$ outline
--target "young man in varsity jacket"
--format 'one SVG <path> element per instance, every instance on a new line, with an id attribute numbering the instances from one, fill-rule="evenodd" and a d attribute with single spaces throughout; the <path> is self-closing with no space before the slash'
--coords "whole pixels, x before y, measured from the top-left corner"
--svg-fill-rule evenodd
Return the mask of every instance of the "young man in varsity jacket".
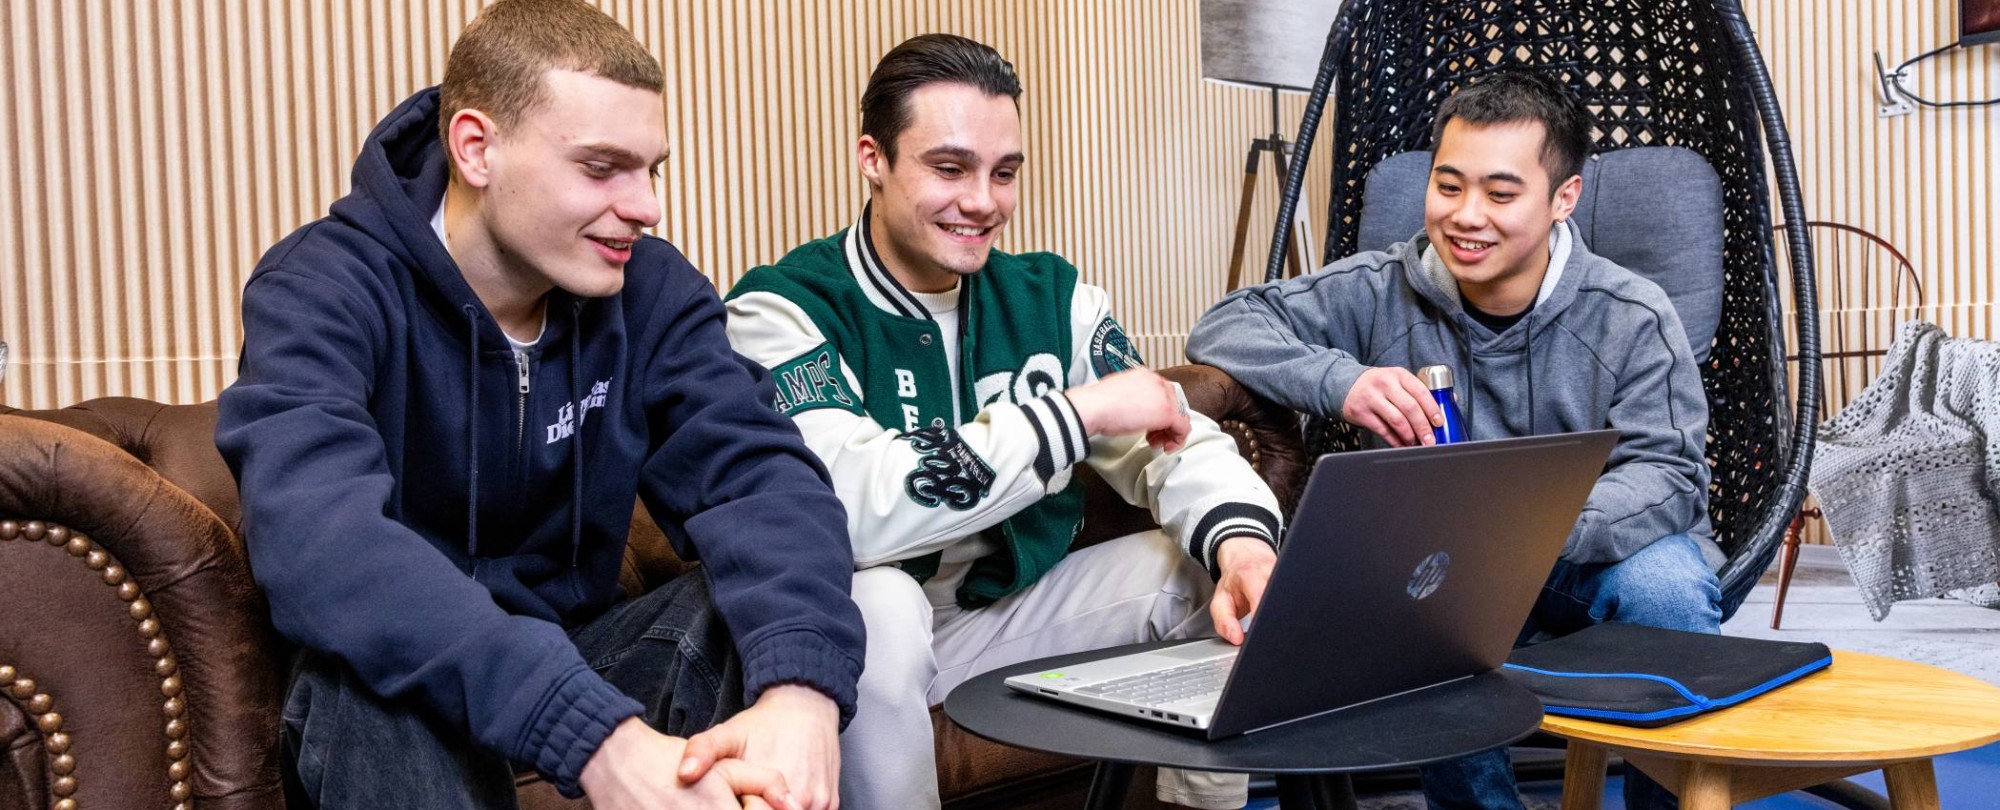
<path id="1" fill-rule="evenodd" d="M 729 295 L 729 335 L 736 350 L 774 370 L 780 380 L 776 409 L 792 416 L 829 469 L 847 512 L 857 571 L 853 588 L 869 638 L 856 720 L 841 737 L 843 806 L 868 809 L 938 806 L 929 707 L 968 677 L 1006 664 L 1053 654 L 1212 631 L 1240 644 L 1240 617 L 1254 611 L 1272 567 L 1280 528 L 1275 499 L 1212 421 L 1182 405 L 1173 386 L 1146 368 L 1108 309 L 1104 290 L 1079 282 L 1076 268 L 1052 253 L 1004 254 L 991 249 L 1014 210 L 1022 163 L 1017 80 L 1011 65 L 986 45 L 950 35 L 926 35 L 900 44 L 877 65 L 864 95 L 857 158 L 872 195 L 853 226 L 748 273 Z M 1084 509 L 1072 466 L 1088 462 L 1128 501 L 1150 508 L 1165 528 L 1069 553 Z M 1241 776 L 1163 774 L 1162 800 L 1205 807 L 1241 806 Z"/>

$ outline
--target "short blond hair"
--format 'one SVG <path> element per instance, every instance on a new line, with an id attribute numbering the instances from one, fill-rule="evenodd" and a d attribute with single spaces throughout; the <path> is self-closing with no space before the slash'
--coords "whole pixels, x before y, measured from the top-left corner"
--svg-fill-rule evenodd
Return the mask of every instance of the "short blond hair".
<path id="1" fill-rule="evenodd" d="M 659 62 L 618 22 L 583 0 L 502 0 L 481 12 L 465 29 L 450 52 L 440 90 L 440 138 L 446 139 L 450 120 L 461 110 L 476 109 L 488 115 L 501 127 L 511 127 L 527 113 L 548 101 L 545 73 L 559 69 L 590 73 L 622 84 L 658 93 L 664 89 L 664 76 Z"/>

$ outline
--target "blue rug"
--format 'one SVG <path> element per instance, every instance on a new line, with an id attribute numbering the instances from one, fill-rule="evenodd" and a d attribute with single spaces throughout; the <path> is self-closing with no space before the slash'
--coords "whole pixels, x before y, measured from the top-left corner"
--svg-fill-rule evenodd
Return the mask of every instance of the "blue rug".
<path id="1" fill-rule="evenodd" d="M 2000 805 L 2000 765 L 2000 742 L 1983 747 L 1934 759 L 1934 766 L 1943 810 L 1976 810 Z M 1737 810 L 1836 810 L 1841 806 L 1799 791 L 1739 805 Z M 1362 796 L 1360 806 L 1365 810 L 1400 810 L 1404 808 L 1420 809 L 1425 805 L 1419 793 Z M 1561 782 L 1543 782 L 1524 785 L 1521 793 L 1528 808 L 1556 807 L 1560 804 Z M 1608 779 L 1602 807 L 1606 810 L 1623 810 L 1622 778 Z M 1884 796 L 1886 790 L 1880 770 L 1851 777 L 1851 781 Z M 1275 810 L 1278 806 L 1274 797 L 1251 801 L 1247 810 Z"/>

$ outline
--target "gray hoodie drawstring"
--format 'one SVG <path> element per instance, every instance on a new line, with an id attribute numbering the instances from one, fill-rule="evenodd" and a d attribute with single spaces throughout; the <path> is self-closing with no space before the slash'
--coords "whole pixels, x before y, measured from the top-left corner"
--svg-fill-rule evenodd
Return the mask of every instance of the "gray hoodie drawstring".
<path id="1" fill-rule="evenodd" d="M 1527 332 L 1525 338 L 1524 350 L 1526 357 L 1527 387 L 1530 418 L 1529 435 L 1539 435 L 1537 428 L 1537 417 L 1532 346 L 1535 334 L 1533 309 L 1527 315 Z"/>
<path id="2" fill-rule="evenodd" d="M 1462 310 L 1455 317 L 1447 312 L 1435 322 L 1441 333 L 1439 339 L 1441 344 L 1457 346 L 1458 366 L 1452 370 L 1455 377 L 1463 380 L 1454 384 L 1454 390 L 1463 420 L 1463 427 L 1467 440 L 1471 439 L 1472 427 L 1475 422 L 1475 398 L 1472 394 L 1477 382 L 1477 373 L 1471 357 L 1468 334 L 1463 322 L 1468 316 Z"/>
<path id="3" fill-rule="evenodd" d="M 1476 388 L 1478 384 L 1478 374 L 1476 362 L 1471 351 L 1469 338 L 1461 321 L 1457 335 L 1461 361 L 1465 368 L 1466 378 L 1465 388 L 1466 395 L 1460 403 L 1462 414 L 1465 420 L 1464 430 L 1467 440 L 1472 439 L 1473 427 L 1476 423 Z M 1470 317 L 1461 312 L 1460 318 Z"/>

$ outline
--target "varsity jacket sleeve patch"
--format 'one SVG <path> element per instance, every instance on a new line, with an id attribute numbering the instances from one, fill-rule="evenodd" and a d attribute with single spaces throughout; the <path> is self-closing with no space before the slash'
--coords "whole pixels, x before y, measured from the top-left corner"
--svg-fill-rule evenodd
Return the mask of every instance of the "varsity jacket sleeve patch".
<path id="1" fill-rule="evenodd" d="M 774 292 L 750 292 L 730 298 L 728 331 L 734 350 L 769 368 L 795 370 L 827 360 L 826 383 L 773 406 L 793 417 L 808 445 L 829 468 L 836 493 L 845 506 L 856 567 L 866 567 L 928 555 L 1006 519 L 1067 485 L 1070 469 L 1090 449 L 1076 412 L 1059 390 L 1020 405 L 992 403 L 965 424 L 899 430 L 886 427 L 867 413 L 866 387 L 802 308 Z M 836 392 L 854 399 L 857 408 L 833 402 Z M 811 382 L 811 373 L 796 378 Z"/>
<path id="2" fill-rule="evenodd" d="M 1166 454 L 1149 445 L 1142 434 L 1092 437 L 1087 461 L 1123 499 L 1151 511 L 1160 525 L 1215 577 L 1220 575 L 1213 552 L 1221 541 L 1236 536 L 1252 536 L 1276 546 L 1282 530 L 1275 495 L 1238 452 L 1234 440 L 1205 414 L 1190 412 L 1191 431 L 1183 448 Z M 1079 283 L 1072 299 L 1073 346 L 1076 353 L 1070 365 L 1069 387 L 1084 386 L 1104 376 L 1144 364 L 1110 311 L 1104 289 Z"/>
<path id="3" fill-rule="evenodd" d="M 855 414 L 863 414 L 859 395 L 843 365 L 837 362 L 831 343 L 822 342 L 797 356 L 770 367 L 777 393 L 772 405 L 780 413 L 794 417 L 803 412 L 819 408 L 839 408 Z"/>

